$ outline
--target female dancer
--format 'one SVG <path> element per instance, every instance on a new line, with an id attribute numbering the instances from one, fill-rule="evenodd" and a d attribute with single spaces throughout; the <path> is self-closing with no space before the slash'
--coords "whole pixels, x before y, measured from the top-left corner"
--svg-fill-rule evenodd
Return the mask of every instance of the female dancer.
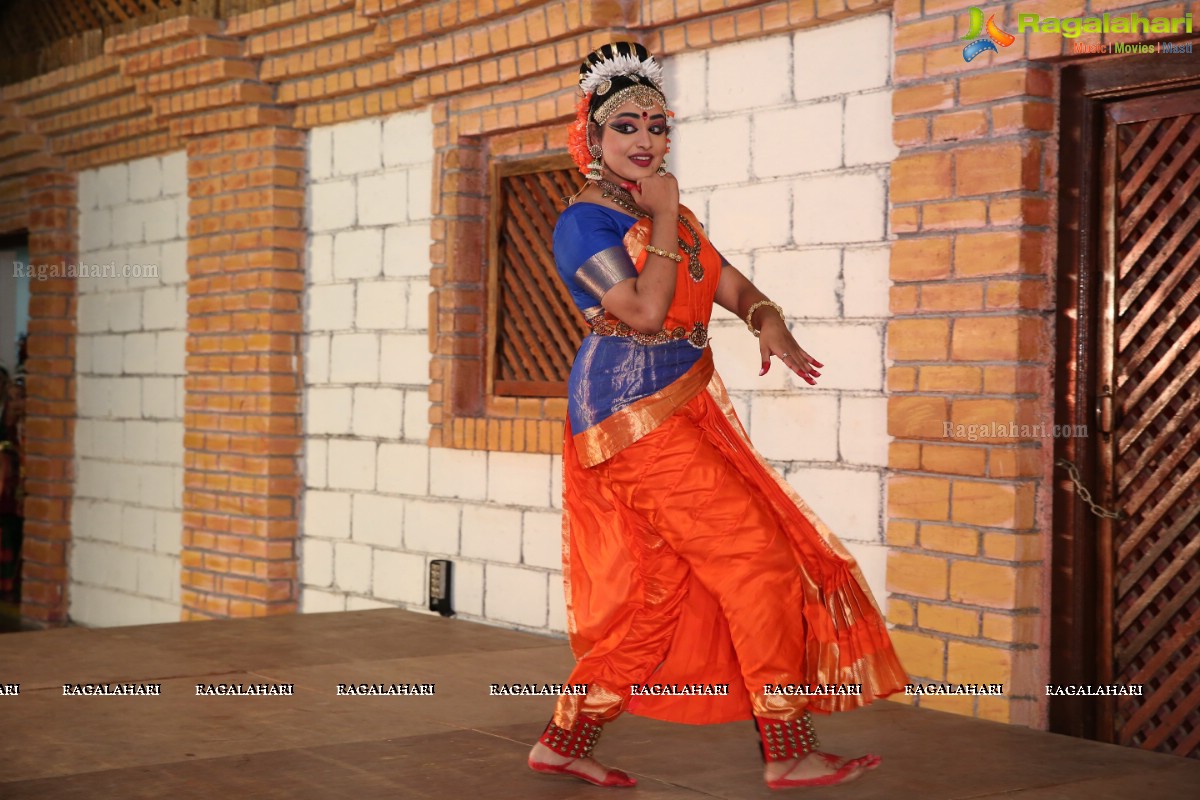
<path id="1" fill-rule="evenodd" d="M 669 125 L 660 67 L 641 44 L 617 43 L 591 53 L 580 69 L 583 96 L 568 146 L 589 182 L 559 218 L 553 240 L 558 272 L 591 327 L 574 362 L 569 384 L 569 417 L 564 446 L 564 569 L 570 642 L 579 661 L 568 683 L 589 685 L 586 696 L 560 695 L 553 718 L 529 756 L 529 766 L 540 772 L 568 774 L 602 786 L 631 786 L 635 780 L 589 757 L 603 725 L 624 711 L 696 725 L 754 718 L 761 735 L 767 784 L 773 788 L 834 784 L 854 779 L 880 762 L 874 755 L 849 760 L 819 751 L 809 712 L 845 711 L 900 690 L 907 681 L 858 566 L 833 535 L 751 446 L 714 369 L 706 331 L 714 301 L 741 317 L 760 342 L 763 375 L 775 357 L 811 385 L 823 366 L 800 347 L 783 321 L 782 312 L 711 246 L 692 212 L 679 205 L 677 183 L 665 168 Z M 677 687 L 729 686 L 727 696 L 680 696 Z"/>

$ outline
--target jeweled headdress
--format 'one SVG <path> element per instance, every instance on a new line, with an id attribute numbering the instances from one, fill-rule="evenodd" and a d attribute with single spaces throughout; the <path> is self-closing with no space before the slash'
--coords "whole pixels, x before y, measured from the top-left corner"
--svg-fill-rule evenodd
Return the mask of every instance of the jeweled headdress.
<path id="1" fill-rule="evenodd" d="M 670 115 L 662 85 L 663 69 L 645 47 L 640 44 L 629 42 L 618 42 L 604 45 L 587 56 L 580 68 L 579 86 L 582 95 L 578 105 L 576 118 L 570 127 L 568 138 L 568 150 L 581 173 L 588 174 L 588 162 L 593 159 L 588 129 L 590 120 L 602 126 L 616 109 L 630 100 L 646 110 L 658 104 Z"/>

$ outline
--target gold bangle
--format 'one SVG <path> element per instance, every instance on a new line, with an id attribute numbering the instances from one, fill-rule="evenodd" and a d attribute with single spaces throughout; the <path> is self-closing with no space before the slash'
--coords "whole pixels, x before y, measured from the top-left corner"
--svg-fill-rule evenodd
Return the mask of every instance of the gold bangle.
<path id="1" fill-rule="evenodd" d="M 682 254 L 674 253 L 670 253 L 664 250 L 648 244 L 643 248 L 648 252 L 669 259 L 677 263 L 681 262 L 683 258 Z"/>
<path id="2" fill-rule="evenodd" d="M 745 316 L 745 320 L 747 327 L 753 334 L 756 338 L 760 336 L 760 330 L 754 328 L 752 322 L 752 318 L 755 311 L 762 306 L 768 306 L 774 309 L 779 315 L 782 320 L 784 317 L 783 309 L 777 304 L 769 300 L 760 300 L 751 305 Z"/>

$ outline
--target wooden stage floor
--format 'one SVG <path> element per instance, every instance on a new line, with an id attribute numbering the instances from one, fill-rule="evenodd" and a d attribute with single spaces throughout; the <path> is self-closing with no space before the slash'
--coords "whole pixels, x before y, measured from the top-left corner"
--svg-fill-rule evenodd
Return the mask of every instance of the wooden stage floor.
<path id="1" fill-rule="evenodd" d="M 522 761 L 551 713 L 552 697 L 488 697 L 491 683 L 549 683 L 566 680 L 572 660 L 564 641 L 393 609 L 103 629 L 76 628 L 0 635 L 0 684 L 20 683 L 20 694 L 0 696 L 0 798 L 7 800 L 396 800 L 400 798 L 560 800 L 603 797 L 741 800 L 785 796 L 765 788 L 751 723 L 704 727 L 680 726 L 625 716 L 607 729 L 596 755 L 640 778 L 634 790 L 607 790 L 526 770 Z M 861 711 L 818 720 L 824 746 L 839 753 L 877 752 L 885 758 L 881 769 L 848 786 L 792 791 L 793 797 L 911 800 L 1115 800 L 1195 797 L 1200 783 L 1200 763 L 884 702 Z M 336 696 L 339 683 L 435 684 L 433 696 Z M 64 696 L 64 684 L 161 683 L 160 696 Z M 293 696 L 197 696 L 196 684 L 294 684 Z"/>

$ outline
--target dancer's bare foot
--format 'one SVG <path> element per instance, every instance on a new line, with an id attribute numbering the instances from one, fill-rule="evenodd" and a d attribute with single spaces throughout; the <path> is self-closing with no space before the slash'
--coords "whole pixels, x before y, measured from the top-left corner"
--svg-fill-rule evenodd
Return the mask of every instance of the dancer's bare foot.
<path id="1" fill-rule="evenodd" d="M 530 751 L 528 762 L 530 768 L 538 772 L 569 775 L 599 786 L 623 787 L 636 785 L 636 781 L 621 770 L 607 768 L 593 758 L 575 758 L 559 755 L 541 742 L 537 742 Z"/>
<path id="2" fill-rule="evenodd" d="M 764 778 L 770 788 L 780 788 L 810 786 L 825 786 L 845 783 L 861 777 L 864 773 L 877 767 L 881 761 L 880 756 L 868 755 L 853 759 L 822 752 L 814 752 L 800 758 L 781 761 L 768 762 L 765 767 Z"/>

